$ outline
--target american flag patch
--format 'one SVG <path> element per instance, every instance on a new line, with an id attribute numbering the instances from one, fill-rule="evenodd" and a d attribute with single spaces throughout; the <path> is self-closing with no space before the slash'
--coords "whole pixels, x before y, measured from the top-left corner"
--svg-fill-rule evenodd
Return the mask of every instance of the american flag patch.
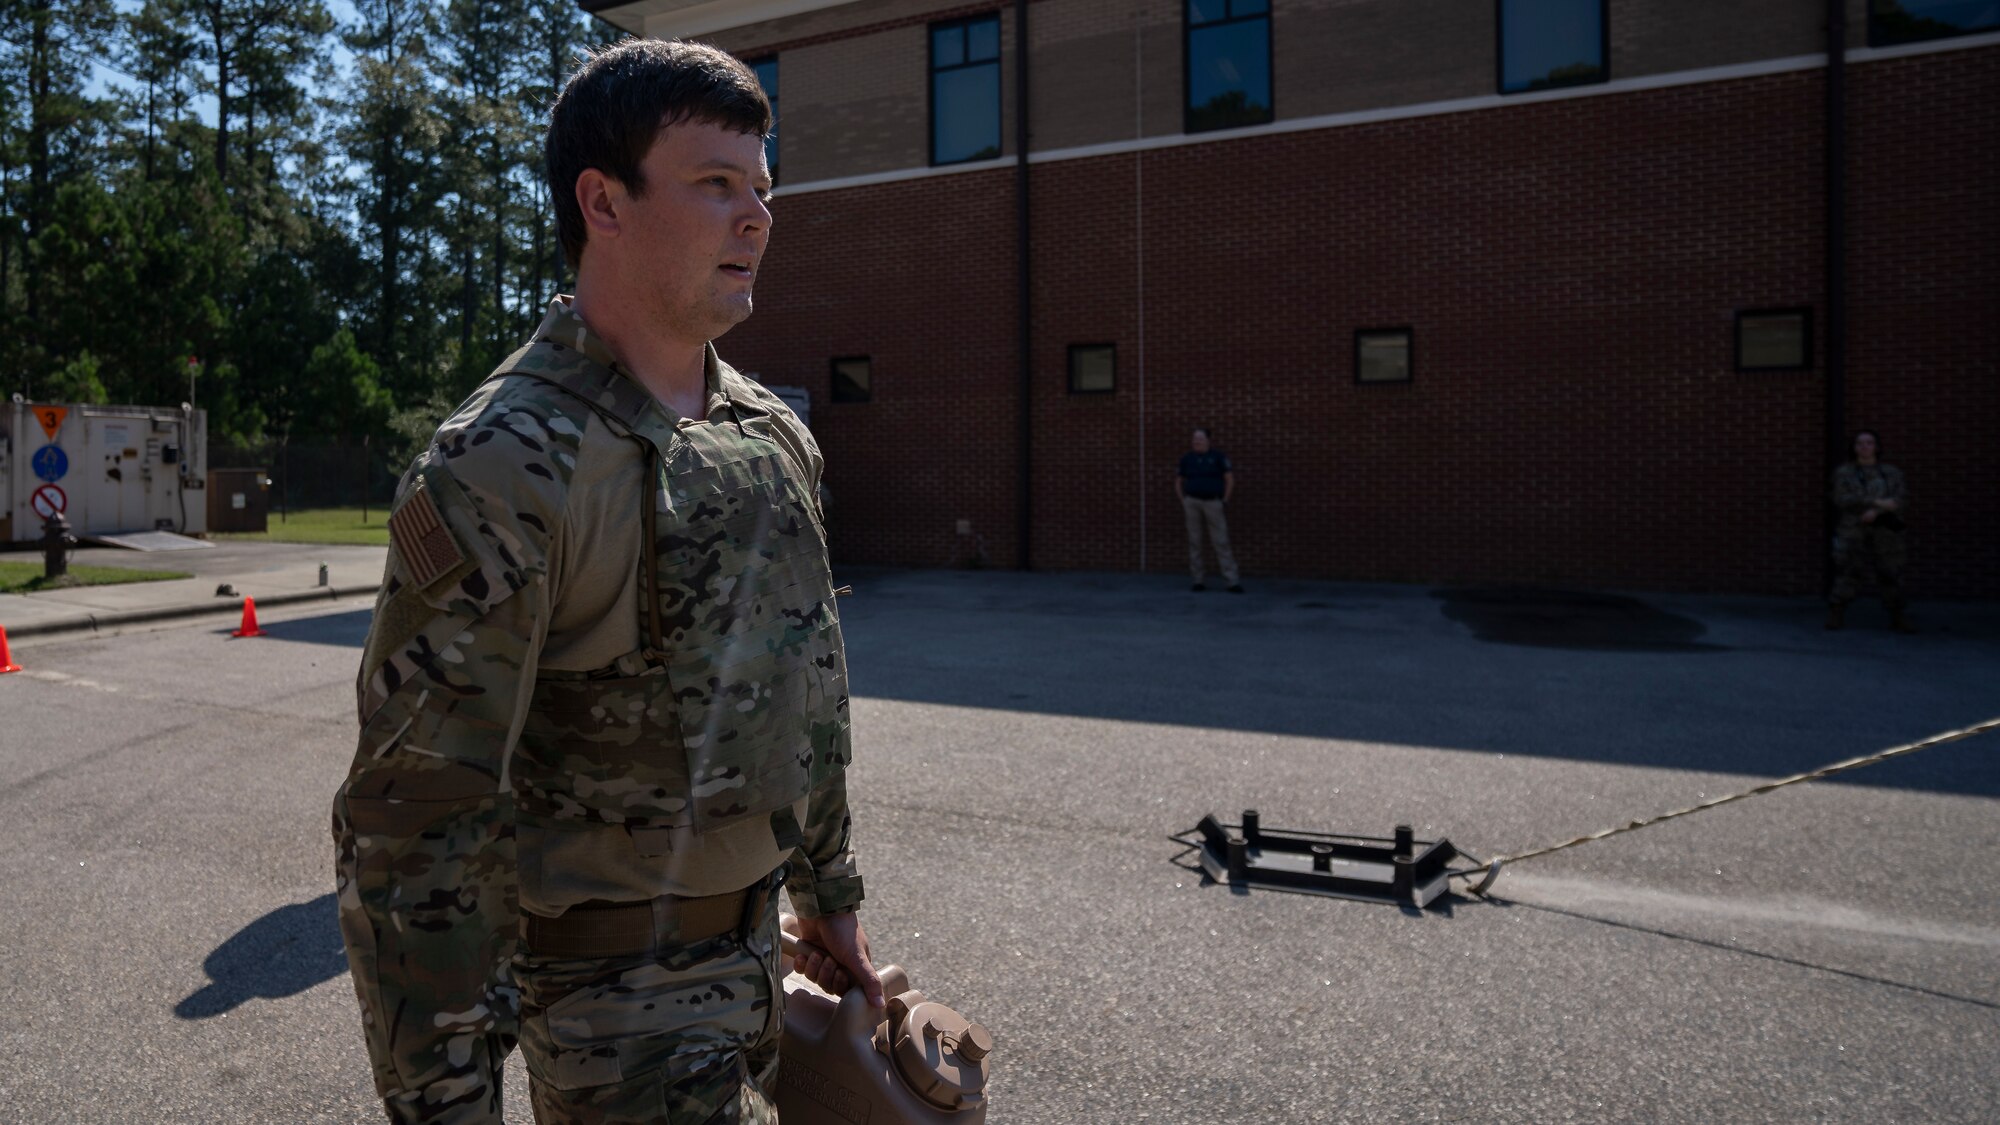
<path id="1" fill-rule="evenodd" d="M 392 540 L 412 585 L 420 588 L 429 586 L 432 582 L 464 561 L 464 557 L 450 531 L 444 524 L 428 490 L 420 483 L 388 519 Z"/>

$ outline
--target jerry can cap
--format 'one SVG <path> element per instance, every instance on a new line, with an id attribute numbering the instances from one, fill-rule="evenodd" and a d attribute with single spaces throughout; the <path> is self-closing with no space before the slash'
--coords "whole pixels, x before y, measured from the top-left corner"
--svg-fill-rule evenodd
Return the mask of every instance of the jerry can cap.
<path id="1" fill-rule="evenodd" d="M 889 1056 L 895 1070 L 910 1090 L 932 1105 L 948 1111 L 966 1110 L 982 1104 L 987 1080 L 987 1058 L 993 1047 L 991 1032 L 947 1006 L 926 1000 L 921 992 L 911 991 L 892 997 L 888 1002 L 888 1021 L 878 1030 L 877 1047 Z"/>

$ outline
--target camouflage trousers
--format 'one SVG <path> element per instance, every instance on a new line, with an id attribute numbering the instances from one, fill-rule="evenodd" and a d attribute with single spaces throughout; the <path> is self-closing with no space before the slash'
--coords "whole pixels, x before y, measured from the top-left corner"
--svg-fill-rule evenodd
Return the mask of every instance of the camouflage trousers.
<path id="1" fill-rule="evenodd" d="M 783 998 L 778 961 L 777 905 L 773 900 L 759 929 L 744 943 L 729 934 L 651 956 L 580 959 L 539 958 L 526 949 L 513 962 L 521 992 L 520 1046 L 528 1069 L 535 1120 L 546 1125 L 773 1125 Z"/>
<path id="2" fill-rule="evenodd" d="M 1231 546 L 1224 510 L 1225 501 L 1182 496 L 1189 547 L 1190 571 L 1194 582 L 1199 583 L 1204 580 L 1203 534 L 1205 529 L 1209 540 L 1213 546 L 1222 577 L 1228 585 L 1238 585 L 1240 576 Z"/>
<path id="3" fill-rule="evenodd" d="M 1855 599 L 1861 589 L 1871 578 L 1881 594 L 1884 605 L 1892 612 L 1901 611 L 1906 601 L 1901 581 L 1906 555 L 1903 533 L 1863 526 L 1842 531 L 1836 540 L 1835 555 L 1836 576 L 1829 601 L 1836 606 L 1843 606 Z"/>

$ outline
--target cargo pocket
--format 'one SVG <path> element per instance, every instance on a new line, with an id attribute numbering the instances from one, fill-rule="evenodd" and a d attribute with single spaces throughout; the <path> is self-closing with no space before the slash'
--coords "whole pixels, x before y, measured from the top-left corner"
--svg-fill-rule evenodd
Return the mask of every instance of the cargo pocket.
<path id="1" fill-rule="evenodd" d="M 701 1122 L 735 1096 L 738 1059 L 767 1035 L 772 979 L 765 964 L 729 939 L 715 937 L 659 959 L 557 960 L 525 956 L 518 962 L 524 1009 L 521 1047 L 534 1080 L 558 1091 L 579 1091 L 600 1108 L 642 1106 L 663 1096 L 692 1099 L 667 1120 Z M 630 1086 L 623 1092 L 603 1089 L 621 1084 Z"/>

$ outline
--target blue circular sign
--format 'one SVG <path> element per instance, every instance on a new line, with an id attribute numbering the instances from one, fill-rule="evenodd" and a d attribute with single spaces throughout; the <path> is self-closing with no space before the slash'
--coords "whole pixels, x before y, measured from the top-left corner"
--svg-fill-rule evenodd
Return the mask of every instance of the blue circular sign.
<path id="1" fill-rule="evenodd" d="M 51 483 L 55 483 L 65 476 L 68 470 L 68 459 L 66 453 L 58 446 L 51 444 L 39 448 L 32 456 L 31 463 L 34 473 L 40 480 Z"/>

